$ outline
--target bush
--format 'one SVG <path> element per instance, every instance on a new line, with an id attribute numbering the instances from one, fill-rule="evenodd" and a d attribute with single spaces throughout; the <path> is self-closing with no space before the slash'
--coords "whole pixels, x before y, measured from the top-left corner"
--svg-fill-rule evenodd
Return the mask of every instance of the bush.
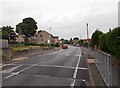
<path id="1" fill-rule="evenodd" d="M 101 50 L 105 51 L 109 51 L 107 49 L 106 41 L 106 37 L 105 39 L 106 35 L 107 34 L 103 34 L 101 35 L 100 35 L 99 39 L 99 43 Z"/>
<path id="2" fill-rule="evenodd" d="M 98 30 L 97 30 L 92 34 L 92 38 L 91 45 L 93 48 L 96 44 L 97 46 L 98 49 L 99 41 L 99 36 L 103 34 L 103 32 Z"/>
<path id="3" fill-rule="evenodd" d="M 2 62 L 5 62 L 9 60 L 9 58 L 8 54 L 7 54 L 4 52 L 2 52 Z"/>
<path id="4" fill-rule="evenodd" d="M 59 43 L 55 43 L 55 47 L 59 47 L 60 46 Z"/>
<path id="5" fill-rule="evenodd" d="M 85 42 L 84 45 L 86 47 L 88 47 L 88 42 Z"/>
<path id="6" fill-rule="evenodd" d="M 106 35 L 106 40 L 107 48 L 109 51 L 110 52 L 113 54 L 118 55 L 116 56 L 120 57 L 120 37 L 119 39 L 120 35 L 120 27 L 119 27 L 117 28 L 116 28 L 112 31 L 108 32 Z"/>
<path id="7" fill-rule="evenodd" d="M 101 49 L 104 51 L 110 52 L 112 54 L 118 57 L 119 59 L 120 57 L 120 27 L 114 29 L 112 29 L 114 30 L 109 32 L 105 34 L 104 34 L 99 37 L 101 39 L 99 41 Z"/>

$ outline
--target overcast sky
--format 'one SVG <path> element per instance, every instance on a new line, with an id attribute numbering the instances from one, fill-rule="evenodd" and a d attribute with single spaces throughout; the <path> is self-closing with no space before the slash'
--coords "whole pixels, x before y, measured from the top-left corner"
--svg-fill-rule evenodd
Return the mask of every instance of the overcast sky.
<path id="1" fill-rule="evenodd" d="M 23 19 L 27 17 L 31 17 L 34 18 L 37 23 L 38 29 L 43 29 L 49 32 L 49 27 L 53 27 L 52 28 L 50 31 L 53 35 L 57 35 L 61 38 L 70 39 L 72 36 L 72 38 L 77 37 L 86 38 L 86 23 L 90 24 L 89 25 L 89 36 L 90 38 L 92 34 L 97 28 L 104 32 L 107 32 L 109 28 L 114 28 L 118 26 L 118 1 L 120 0 L 0 0 L 0 27 L 4 26 L 9 25 L 15 28 L 18 23 L 22 22 L 22 18 Z"/>

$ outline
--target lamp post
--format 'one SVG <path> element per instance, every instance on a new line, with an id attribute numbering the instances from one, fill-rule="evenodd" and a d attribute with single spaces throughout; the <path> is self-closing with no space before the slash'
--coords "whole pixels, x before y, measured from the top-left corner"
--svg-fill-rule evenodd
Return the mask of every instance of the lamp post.
<path id="1" fill-rule="evenodd" d="M 49 31 L 50 35 L 49 38 L 50 39 L 49 42 L 50 40 L 49 44 L 51 41 L 51 36 L 52 38 L 50 31 L 50 30 L 53 28 L 49 27 Z"/>
<path id="2" fill-rule="evenodd" d="M 87 40 L 89 43 L 88 39 L 89 39 L 88 27 L 88 23 L 86 24 L 87 28 Z"/>
<path id="3" fill-rule="evenodd" d="M 89 27 L 88 23 L 86 24 L 87 28 L 87 38 L 88 48 L 90 45 L 89 36 L 88 25 Z"/>
<path id="4" fill-rule="evenodd" d="M 10 53 L 10 35 L 11 33 L 8 34 L 9 41 L 8 44 L 9 42 L 9 46 L 8 50 L 9 48 L 8 52 L 9 56 L 8 57 L 9 61 L 11 56 Z"/>

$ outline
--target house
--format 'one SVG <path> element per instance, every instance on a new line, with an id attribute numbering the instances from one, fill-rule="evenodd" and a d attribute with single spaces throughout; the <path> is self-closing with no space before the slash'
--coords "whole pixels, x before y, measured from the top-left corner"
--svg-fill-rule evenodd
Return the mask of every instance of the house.
<path id="1" fill-rule="evenodd" d="M 84 42 L 82 43 L 87 43 L 91 41 L 91 39 L 82 39 L 80 40 Z"/>
<path id="2" fill-rule="evenodd" d="M 46 31 L 42 30 L 40 30 L 39 32 L 38 30 L 36 41 L 37 44 L 44 44 L 51 43 L 52 35 Z"/>
<path id="3" fill-rule="evenodd" d="M 58 36 L 52 36 L 54 45 L 55 43 L 59 43 L 59 39 Z"/>
<path id="4" fill-rule="evenodd" d="M 16 42 L 20 43 L 25 42 L 25 38 L 24 37 L 26 36 L 22 35 L 18 35 L 16 38 Z"/>
<path id="5" fill-rule="evenodd" d="M 41 30 L 39 31 L 32 37 L 31 38 L 31 43 L 38 44 L 48 44 L 55 43 L 59 43 L 59 39 L 58 36 L 54 36 L 46 31 L 45 30 Z"/>

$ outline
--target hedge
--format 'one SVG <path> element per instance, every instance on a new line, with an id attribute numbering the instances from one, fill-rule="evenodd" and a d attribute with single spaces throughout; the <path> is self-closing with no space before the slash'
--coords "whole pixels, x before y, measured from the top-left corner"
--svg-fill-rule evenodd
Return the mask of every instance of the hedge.
<path id="1" fill-rule="evenodd" d="M 101 50 L 105 51 L 109 51 L 107 50 L 106 39 L 106 34 L 103 34 L 99 36 L 99 43 Z"/>
<path id="2" fill-rule="evenodd" d="M 99 39 L 101 49 L 104 51 L 110 52 L 112 54 L 120 58 L 120 27 L 116 28 L 109 32 L 100 36 L 100 41 Z"/>

